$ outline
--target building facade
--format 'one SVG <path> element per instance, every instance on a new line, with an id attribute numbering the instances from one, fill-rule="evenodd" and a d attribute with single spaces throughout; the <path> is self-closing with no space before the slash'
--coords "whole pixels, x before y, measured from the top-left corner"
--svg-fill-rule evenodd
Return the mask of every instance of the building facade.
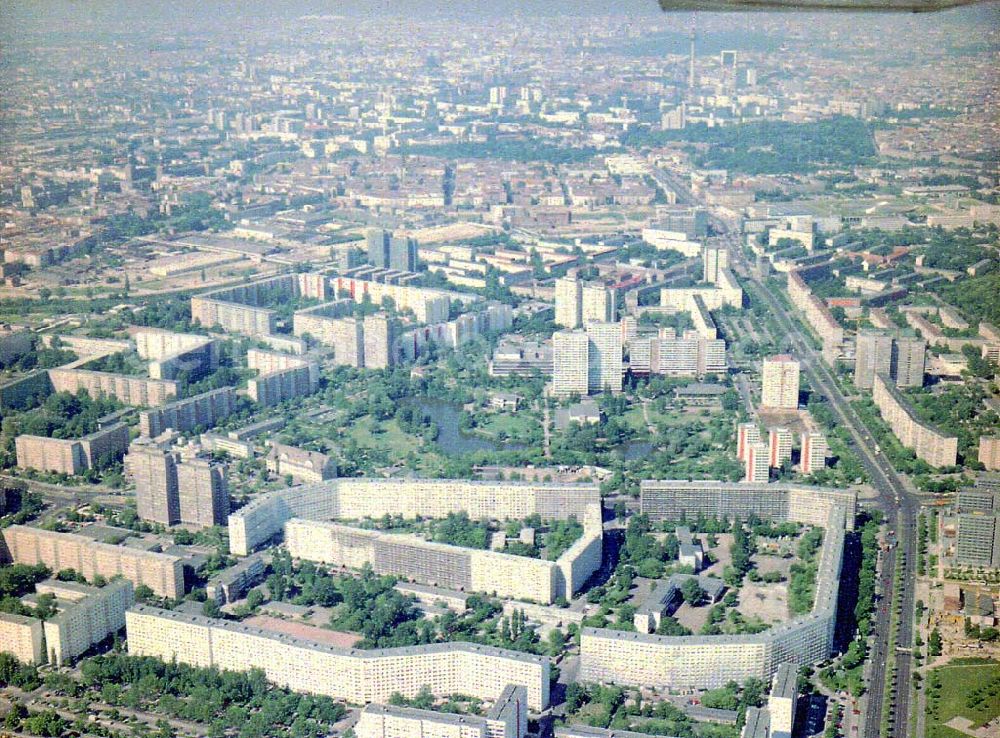
<path id="1" fill-rule="evenodd" d="M 762 374 L 761 404 L 763 408 L 779 409 L 796 409 L 798 405 L 800 374 L 800 363 L 787 355 L 780 355 L 763 359 Z"/>
<path id="2" fill-rule="evenodd" d="M 140 412 L 139 417 L 140 435 L 147 437 L 156 437 L 169 428 L 181 432 L 193 431 L 198 428 L 210 428 L 220 423 L 236 410 L 236 392 L 234 387 L 223 387 Z"/>
<path id="3" fill-rule="evenodd" d="M 791 461 L 792 449 L 792 432 L 787 428 L 774 428 L 769 430 L 769 465 L 773 468 L 779 468 L 786 462 Z"/>
<path id="4" fill-rule="evenodd" d="M 129 431 L 123 423 L 115 423 L 78 439 L 61 439 L 37 436 L 21 435 L 15 438 L 17 466 L 71 475 L 79 475 L 88 469 L 100 468 L 122 457 L 128 445 Z"/>
<path id="5" fill-rule="evenodd" d="M 589 338 L 585 332 L 575 331 L 558 331 L 553 334 L 553 394 L 558 397 L 566 397 L 573 394 L 586 395 L 589 390 Z"/>
<path id="6" fill-rule="evenodd" d="M 153 656 L 166 661 L 177 660 L 195 666 L 237 671 L 261 668 L 269 681 L 292 690 L 323 695 L 357 704 L 387 703 L 395 692 L 412 699 L 425 685 L 439 697 L 460 693 L 486 700 L 497 700 L 509 683 L 525 687 L 528 707 L 536 712 L 549 707 L 549 658 L 468 643 L 454 642 L 388 649 L 364 650 L 339 648 L 227 621 L 136 605 L 125 614 L 129 652 L 135 655 Z"/>
<path id="7" fill-rule="evenodd" d="M 74 569 L 90 581 L 97 574 L 108 580 L 120 575 L 137 586 L 146 585 L 158 596 L 179 600 L 184 594 L 184 575 L 181 557 L 98 542 L 78 534 L 56 532 L 24 526 L 15 525 L 2 530 L 2 537 L 12 562 L 32 565 L 43 564 L 51 570 Z"/>
<path id="8" fill-rule="evenodd" d="M 875 376 L 872 398 L 882 416 L 902 445 L 912 449 L 917 456 L 933 466 L 942 467 L 955 465 L 957 461 L 958 440 L 956 436 L 951 436 L 919 418 L 912 406 L 902 393 L 898 390 L 889 376 L 884 373 Z"/>
<path id="9" fill-rule="evenodd" d="M 824 435 L 817 432 L 808 432 L 801 435 L 801 447 L 800 466 L 802 474 L 810 475 L 824 468 L 828 454 L 828 444 Z"/>

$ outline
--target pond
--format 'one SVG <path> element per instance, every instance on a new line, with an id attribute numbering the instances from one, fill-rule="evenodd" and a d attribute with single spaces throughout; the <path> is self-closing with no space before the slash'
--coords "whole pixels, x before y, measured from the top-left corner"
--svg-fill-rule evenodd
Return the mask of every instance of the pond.
<path id="1" fill-rule="evenodd" d="M 518 450 L 526 448 L 524 444 L 511 443 L 501 444 L 473 433 L 467 433 L 461 430 L 460 422 L 463 411 L 460 405 L 440 400 L 428 399 L 415 399 L 407 401 L 410 406 L 428 416 L 438 427 L 437 443 L 444 453 L 450 456 L 459 456 L 470 452 L 483 451 L 494 452 L 504 450 Z"/>
<path id="2" fill-rule="evenodd" d="M 474 433 L 468 433 L 461 430 L 460 422 L 463 411 L 460 405 L 441 400 L 419 398 L 404 401 L 427 416 L 437 425 L 439 430 L 436 442 L 444 453 L 450 456 L 459 456 L 470 452 L 483 451 L 493 452 L 505 450 L 522 450 L 528 447 L 522 443 L 509 443 L 502 444 Z M 648 441 L 632 440 L 618 446 L 612 450 L 621 450 L 626 461 L 634 461 L 649 455 L 655 446 Z"/>

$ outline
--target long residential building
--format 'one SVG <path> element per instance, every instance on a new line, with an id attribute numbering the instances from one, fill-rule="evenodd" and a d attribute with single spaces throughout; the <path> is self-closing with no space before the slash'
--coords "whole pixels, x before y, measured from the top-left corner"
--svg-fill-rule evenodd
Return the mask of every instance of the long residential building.
<path id="1" fill-rule="evenodd" d="M 717 310 L 728 305 L 738 308 L 742 307 L 743 297 L 743 291 L 737 279 L 729 268 L 718 269 L 716 282 L 710 287 L 663 288 L 660 293 L 661 297 L 661 306 L 672 308 L 676 310 L 690 310 L 692 298 L 699 297 L 707 310 Z"/>
<path id="2" fill-rule="evenodd" d="M 397 311 L 411 310 L 418 322 L 428 324 L 448 321 L 451 301 L 470 304 L 481 300 L 477 295 L 437 289 L 385 283 L 364 277 L 376 275 L 368 275 L 365 270 L 354 270 L 349 274 L 335 276 L 332 281 L 335 297 L 339 299 L 349 297 L 358 303 L 367 299 L 376 306 L 381 306 L 386 298 L 391 299 Z"/>
<path id="3" fill-rule="evenodd" d="M 386 703 L 395 692 L 412 699 L 425 685 L 438 697 L 460 693 L 486 700 L 498 700 L 509 683 L 526 687 L 528 708 L 538 712 L 549 706 L 550 667 L 548 658 L 476 644 L 456 642 L 387 649 L 364 650 L 341 648 L 229 621 L 138 605 L 125 614 L 129 652 L 136 655 L 157 657 L 166 661 L 176 660 L 198 667 L 237 671 L 260 668 L 269 681 L 292 690 L 324 695 L 357 704 Z"/>
<path id="4" fill-rule="evenodd" d="M 51 570 L 73 569 L 91 581 L 96 574 L 108 579 L 121 576 L 138 586 L 147 585 L 157 596 L 178 599 L 185 594 L 183 560 L 176 556 L 99 542 L 78 534 L 55 532 L 16 524 L 3 530 L 0 551 L 3 559 L 30 565 L 43 564 Z"/>
<path id="5" fill-rule="evenodd" d="M 785 488 L 784 501 L 773 498 L 763 505 L 749 491 L 766 485 L 729 485 L 722 483 L 643 482 L 644 508 L 656 498 L 659 511 L 666 509 L 662 504 L 695 494 L 702 500 L 699 507 L 687 512 L 723 517 L 744 516 L 753 511 L 765 518 L 815 524 L 819 518 L 825 532 L 818 559 L 814 605 L 810 613 L 753 635 L 687 636 L 664 636 L 587 627 L 581 630 L 580 676 L 581 680 L 648 687 L 709 689 L 720 687 L 730 681 L 741 683 L 750 678 L 770 679 L 782 663 L 809 664 L 829 658 L 833 644 L 845 530 L 853 516 L 854 499 L 852 494 L 816 490 L 804 506 L 792 502 L 795 493 L 808 498 L 808 492 Z M 840 501 L 843 496 L 849 497 L 847 505 Z M 675 484 L 687 485 L 687 489 L 676 488 Z"/>
<path id="6" fill-rule="evenodd" d="M 819 337 L 823 346 L 823 356 L 830 364 L 841 355 L 844 339 L 844 330 L 832 313 L 824 301 L 814 295 L 799 270 L 788 273 L 787 292 L 793 305 L 804 314 L 806 321 Z"/>
<path id="7" fill-rule="evenodd" d="M 334 349 L 333 364 L 360 368 L 365 366 L 364 357 L 364 319 L 354 315 L 355 302 L 350 299 L 341 299 L 296 311 L 293 315 L 293 332 L 296 337 L 308 336 L 321 344 Z"/>
<path id="8" fill-rule="evenodd" d="M 329 295 L 328 277 L 317 273 L 299 273 L 282 275 L 196 295 L 191 298 L 192 321 L 208 329 L 218 325 L 223 331 L 257 337 L 274 334 L 277 327 L 277 316 L 274 310 L 266 306 L 289 298 L 302 297 L 326 301 Z"/>
<path id="9" fill-rule="evenodd" d="M 20 435 L 15 438 L 17 465 L 22 468 L 28 468 L 77 476 L 88 469 L 100 467 L 123 456 L 128 445 L 129 437 L 128 427 L 121 423 L 114 423 L 78 439 L 61 439 L 28 435 Z"/>
<path id="10" fill-rule="evenodd" d="M 955 550 L 955 560 L 958 565 L 977 568 L 1000 569 L 1000 512 L 986 513 L 977 511 L 964 513 L 958 515 L 958 521 Z"/>
<path id="11" fill-rule="evenodd" d="M 675 522 L 699 517 L 746 518 L 751 515 L 777 521 L 791 520 L 808 525 L 825 526 L 827 510 L 833 505 L 844 506 L 847 529 L 853 529 L 856 512 L 856 493 L 846 490 L 782 483 L 752 485 L 740 482 L 669 480 L 643 480 L 640 484 L 640 511 L 654 522 L 670 521 Z"/>
<path id="12" fill-rule="evenodd" d="M 54 392 L 68 392 L 75 395 L 81 390 L 86 390 L 92 397 L 105 396 L 113 398 L 127 405 L 152 407 L 162 405 L 178 396 L 178 383 L 172 380 L 156 379 L 80 369 L 63 367 L 48 370 L 48 375 Z"/>
<path id="13" fill-rule="evenodd" d="M 285 542 L 293 557 L 357 569 L 370 565 L 376 573 L 400 576 L 422 583 L 454 590 L 484 592 L 496 596 L 551 604 L 562 596 L 568 601 L 600 566 L 602 551 L 602 533 L 599 511 L 585 522 L 584 535 L 555 561 L 547 560 L 431 542 L 417 536 L 366 530 L 330 522 L 296 519 L 289 520 L 284 526 Z"/>
<path id="14" fill-rule="evenodd" d="M 220 423 L 235 411 L 237 400 L 235 388 L 223 387 L 147 410 L 139 412 L 139 425 L 141 436 L 156 437 L 169 428 L 181 432 L 193 431 L 198 428 L 210 428 Z"/>
<path id="15" fill-rule="evenodd" d="M 451 348 L 455 348 L 487 333 L 508 331 L 513 323 L 513 310 L 511 306 L 497 301 L 489 301 L 479 310 L 466 313 L 450 321 L 412 328 L 402 333 L 391 342 L 394 358 L 393 363 L 404 361 L 411 361 L 426 351 L 429 345 L 434 344 Z"/>
<path id="16" fill-rule="evenodd" d="M 229 516 L 230 548 L 234 555 L 246 555 L 282 532 L 284 524 L 292 518 L 316 520 L 355 520 L 380 518 L 387 514 L 413 518 L 419 517 L 440 518 L 452 513 L 466 512 L 471 518 L 499 520 L 520 519 L 537 513 L 544 520 L 566 519 L 573 514 L 582 522 L 590 510 L 601 502 L 598 489 L 594 484 L 566 484 L 446 479 L 339 478 L 321 483 L 278 490 L 258 496 Z"/>
<path id="17" fill-rule="evenodd" d="M 888 374 L 877 374 L 873 384 L 872 398 L 882 416 L 902 445 L 913 450 L 917 456 L 933 466 L 940 467 L 952 466 L 957 463 L 958 438 L 945 433 L 931 424 L 921 420 L 908 400 L 896 387 Z"/>
<path id="18" fill-rule="evenodd" d="M 682 336 L 676 336 L 672 329 L 661 329 L 657 336 L 641 336 L 628 341 L 629 369 L 635 375 L 652 375 L 702 377 L 708 374 L 725 373 L 728 366 L 724 339 L 707 339 L 695 331 L 685 331 Z"/>

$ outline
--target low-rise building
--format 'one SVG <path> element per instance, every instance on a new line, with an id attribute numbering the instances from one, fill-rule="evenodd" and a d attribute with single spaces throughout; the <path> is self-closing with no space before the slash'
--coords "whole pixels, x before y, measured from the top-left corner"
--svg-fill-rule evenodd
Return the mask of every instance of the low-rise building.
<path id="1" fill-rule="evenodd" d="M 268 470 L 279 476 L 290 476 L 297 483 L 313 483 L 335 478 L 337 474 L 337 465 L 333 458 L 325 454 L 318 452 L 278 443 L 272 443 L 266 461 Z"/>

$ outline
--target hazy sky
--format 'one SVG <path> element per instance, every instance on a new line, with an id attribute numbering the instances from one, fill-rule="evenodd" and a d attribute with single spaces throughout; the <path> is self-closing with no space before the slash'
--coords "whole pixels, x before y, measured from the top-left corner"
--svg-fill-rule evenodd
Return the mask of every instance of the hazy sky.
<path id="1" fill-rule="evenodd" d="M 456 0 L 168 0 L 164 2 L 149 0 L 114 1 L 108 0 L 0 0 L 0 40 L 15 41 L 24 34 L 69 33 L 81 32 L 89 36 L 103 32 L 111 34 L 148 30 L 164 32 L 209 30 L 215 27 L 252 28 L 254 24 L 274 18 L 290 19 L 309 14 L 366 16 L 411 14 L 420 19 L 443 17 L 472 20 L 488 17 L 535 16 L 543 17 L 559 15 L 629 15 L 638 19 L 663 17 L 655 0 Z M 918 33 L 924 23 L 930 28 L 943 22 L 966 25 L 975 37 L 996 44 L 1000 27 L 1000 1 L 938 13 L 918 15 L 900 14 L 899 28 Z M 819 25 L 827 25 L 833 18 L 849 37 L 852 27 L 864 28 L 872 22 L 872 15 L 828 14 Z M 722 14 L 726 21 L 721 27 L 752 30 L 760 17 L 759 13 Z M 783 13 L 791 25 L 810 25 L 809 16 L 793 13 Z M 675 15 L 686 28 L 690 12 Z M 887 16 L 879 14 L 878 18 L 883 22 Z"/>

